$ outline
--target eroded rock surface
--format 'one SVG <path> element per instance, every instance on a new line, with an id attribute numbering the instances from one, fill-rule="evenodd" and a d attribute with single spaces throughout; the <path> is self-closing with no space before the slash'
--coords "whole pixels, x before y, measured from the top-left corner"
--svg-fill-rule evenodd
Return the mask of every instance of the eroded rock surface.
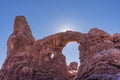
<path id="1" fill-rule="evenodd" d="M 78 63 L 76 62 L 71 62 L 68 66 L 68 70 L 77 70 L 78 68 Z"/>
<path id="2" fill-rule="evenodd" d="M 78 72 L 78 63 L 76 62 L 72 62 L 68 65 L 68 69 L 70 80 L 75 80 L 76 76 Z"/>
<path id="3" fill-rule="evenodd" d="M 68 31 L 59 33 L 52 35 L 49 36 L 39 40 L 35 40 L 33 36 L 29 26 L 27 22 L 23 16 L 17 16 L 15 20 L 13 33 L 10 36 L 7 43 L 7 57 L 0 71 L 0 80 L 119 80 L 120 78 L 120 35 L 119 33 L 112 35 L 111 35 L 107 33 L 102 30 L 95 28 L 91 29 L 88 33 L 83 33 L 72 31 Z M 81 45 L 78 48 L 80 52 L 79 56 L 80 58 L 80 65 L 78 69 L 78 73 L 75 74 L 72 78 L 67 65 L 65 57 L 62 52 L 62 50 L 66 45 L 66 44 L 70 42 L 76 42 Z"/>

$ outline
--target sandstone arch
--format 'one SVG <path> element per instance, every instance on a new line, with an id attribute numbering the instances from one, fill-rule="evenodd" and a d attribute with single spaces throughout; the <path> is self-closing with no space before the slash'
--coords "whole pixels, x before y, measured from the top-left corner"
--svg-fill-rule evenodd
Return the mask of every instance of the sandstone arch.
<path id="1" fill-rule="evenodd" d="M 67 67 L 65 61 L 65 57 L 62 53 L 62 49 L 64 48 L 67 43 L 75 41 L 76 42 L 80 44 L 79 48 L 80 52 L 80 58 L 81 64 L 79 67 L 78 73 L 76 79 L 77 80 L 93 80 L 91 79 L 100 80 L 106 80 L 104 79 L 111 80 L 116 80 L 119 78 L 120 74 L 120 57 L 120 48 L 119 50 L 120 42 L 120 34 L 115 34 L 112 36 L 109 34 L 99 29 L 95 28 L 91 29 L 88 33 L 82 33 L 73 31 L 69 31 L 55 34 L 44 38 L 39 40 L 35 40 L 33 36 L 29 26 L 27 22 L 23 16 L 17 16 L 15 20 L 14 29 L 13 33 L 10 36 L 7 44 L 8 48 L 7 53 L 7 57 L 0 71 L 0 80 L 71 80 L 67 71 Z M 51 58 L 51 56 L 53 53 L 55 57 Z"/>

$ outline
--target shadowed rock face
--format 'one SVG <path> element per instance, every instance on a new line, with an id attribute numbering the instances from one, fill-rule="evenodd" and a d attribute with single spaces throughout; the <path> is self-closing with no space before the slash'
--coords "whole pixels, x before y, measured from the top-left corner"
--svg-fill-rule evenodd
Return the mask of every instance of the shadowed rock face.
<path id="1" fill-rule="evenodd" d="M 91 29 L 88 33 L 84 34 L 79 32 L 71 31 L 63 32 L 52 35 L 44 38 L 40 40 L 36 40 L 33 36 L 29 26 L 23 16 L 17 16 L 15 20 L 13 33 L 10 36 L 7 43 L 7 57 L 0 71 L 0 80 L 119 80 L 120 78 L 120 34 L 115 34 L 111 36 L 111 35 L 103 31 L 96 28 Z M 77 75 L 73 78 L 70 74 L 66 64 L 65 57 L 62 53 L 62 49 L 66 46 L 66 44 L 70 42 L 76 42 L 81 45 L 78 48 L 80 52 L 79 56 L 80 58 L 80 64 Z"/>

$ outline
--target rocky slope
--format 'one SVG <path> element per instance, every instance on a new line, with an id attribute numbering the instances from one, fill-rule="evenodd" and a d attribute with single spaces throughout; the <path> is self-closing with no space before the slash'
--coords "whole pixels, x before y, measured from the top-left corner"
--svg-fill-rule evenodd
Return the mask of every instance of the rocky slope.
<path id="1" fill-rule="evenodd" d="M 83 33 L 72 31 L 63 32 L 52 35 L 51 35 L 40 40 L 36 40 L 33 36 L 29 26 L 27 22 L 23 16 L 17 16 L 15 20 L 13 33 L 10 36 L 7 43 L 7 57 L 0 71 L 0 80 L 120 80 L 120 34 L 115 34 L 111 35 L 99 29 L 95 28 L 91 29 L 88 33 Z M 70 70 L 74 68 L 69 69 L 66 63 L 65 57 L 62 53 L 62 49 L 66 46 L 66 44 L 70 42 L 76 42 L 81 45 L 79 47 L 80 55 L 79 53 L 80 61 L 81 65 L 79 66 L 78 73 L 76 73 L 72 78 L 71 75 Z M 74 64 L 73 67 L 75 68 Z"/>

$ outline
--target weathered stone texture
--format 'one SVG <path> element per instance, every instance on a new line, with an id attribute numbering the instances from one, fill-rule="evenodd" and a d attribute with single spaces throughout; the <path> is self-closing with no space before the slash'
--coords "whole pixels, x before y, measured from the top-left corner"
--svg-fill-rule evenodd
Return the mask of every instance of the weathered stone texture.
<path id="1" fill-rule="evenodd" d="M 77 70 L 78 68 L 78 63 L 76 62 L 71 62 L 68 66 L 68 70 Z"/>
<path id="2" fill-rule="evenodd" d="M 29 26 L 27 22 L 23 16 L 17 16 L 15 20 L 13 33 L 10 36 L 7 43 L 7 57 L 0 71 L 0 80 L 119 80 L 120 78 L 120 35 L 119 33 L 112 35 L 109 34 L 99 29 L 95 28 L 91 29 L 88 33 L 83 33 L 72 31 L 68 31 L 59 33 L 52 35 L 51 35 L 40 40 L 36 40 L 33 36 Z M 80 53 L 79 55 L 80 61 L 80 65 L 78 69 L 76 69 L 77 64 L 71 64 L 71 68 L 67 66 L 66 62 L 66 58 L 62 52 L 62 50 L 66 45 L 66 44 L 70 42 L 76 42 L 81 45 L 78 47 Z M 70 70 L 76 70 L 76 72 L 74 71 L 71 72 Z"/>

